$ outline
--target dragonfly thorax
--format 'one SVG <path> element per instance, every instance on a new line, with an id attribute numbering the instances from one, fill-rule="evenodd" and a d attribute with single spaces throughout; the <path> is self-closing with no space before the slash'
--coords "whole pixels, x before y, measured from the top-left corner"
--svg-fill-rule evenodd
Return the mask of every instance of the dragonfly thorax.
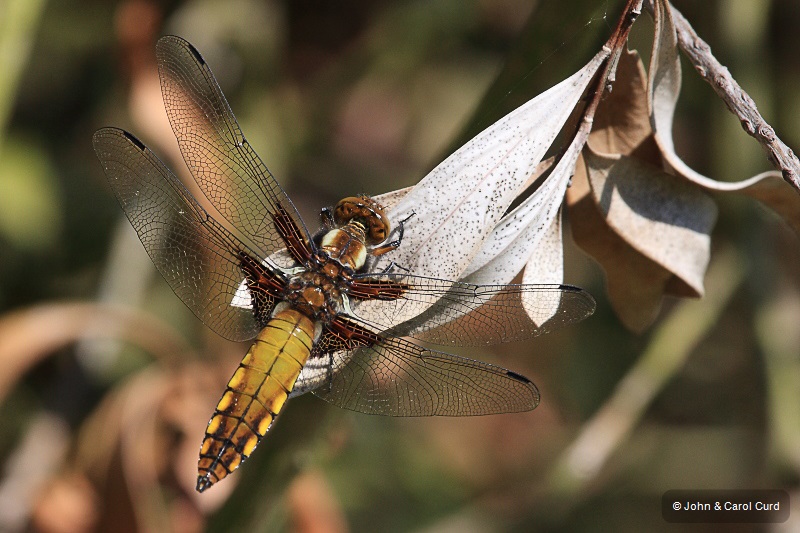
<path id="1" fill-rule="evenodd" d="M 358 221 L 352 220 L 345 226 L 328 231 L 322 238 L 320 245 L 320 250 L 326 253 L 330 258 L 351 269 L 356 272 L 364 266 L 367 256 L 367 251 L 365 231 L 365 227 Z"/>
<path id="2" fill-rule="evenodd" d="M 340 287 L 341 280 L 333 279 L 322 273 L 313 271 L 306 271 L 296 275 L 287 283 L 285 298 L 293 307 L 307 316 L 325 323 L 330 322 L 340 311 L 343 307 L 343 300 L 344 296 Z"/>

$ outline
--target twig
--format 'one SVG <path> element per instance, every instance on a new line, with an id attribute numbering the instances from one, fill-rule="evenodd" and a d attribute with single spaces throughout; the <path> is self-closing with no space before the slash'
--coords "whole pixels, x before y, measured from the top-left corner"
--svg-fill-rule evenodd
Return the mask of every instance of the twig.
<path id="1" fill-rule="evenodd" d="M 616 27 L 603 47 L 610 52 L 610 56 L 600 76 L 592 98 L 583 113 L 583 121 L 592 122 L 597 108 L 603 96 L 605 90 L 613 85 L 619 58 L 626 46 L 629 34 L 634 23 L 641 13 L 643 0 L 628 0 Z"/>
<path id="2" fill-rule="evenodd" d="M 626 47 L 629 34 L 634 23 L 641 13 L 643 0 L 627 0 L 626 4 L 614 30 L 603 48 L 609 55 L 602 70 L 597 76 L 589 90 L 590 97 L 588 103 L 581 113 L 581 119 L 578 124 L 576 131 L 573 137 L 573 143 L 578 142 L 582 148 L 586 143 L 592 128 L 595 113 L 606 92 L 611 90 L 616 74 L 619 58 Z M 557 159 L 563 156 L 563 151 Z"/>
<path id="3" fill-rule="evenodd" d="M 767 153 L 768 160 L 780 171 L 787 182 L 800 192 L 800 161 L 791 149 L 780 140 L 772 127 L 764 120 L 752 98 L 746 93 L 730 74 L 729 70 L 714 57 L 708 44 L 700 38 L 686 19 L 674 6 L 670 6 L 676 29 L 679 46 L 703 79 L 709 83 L 728 108 L 739 120 L 746 133 L 756 139 Z M 651 14 L 653 13 L 653 0 L 648 0 L 647 7 Z"/>

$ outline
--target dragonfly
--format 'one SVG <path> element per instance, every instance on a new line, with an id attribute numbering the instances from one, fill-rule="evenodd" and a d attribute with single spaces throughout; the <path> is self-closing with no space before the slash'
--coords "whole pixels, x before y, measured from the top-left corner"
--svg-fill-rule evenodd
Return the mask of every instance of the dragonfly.
<path id="1" fill-rule="evenodd" d="M 93 135 L 93 145 L 117 199 L 157 269 L 175 293 L 204 324 L 224 338 L 253 343 L 230 379 L 209 421 L 201 444 L 196 489 L 201 493 L 233 472 L 261 442 L 289 398 L 308 392 L 339 407 L 369 414 L 400 416 L 459 416 L 519 412 L 536 408 L 541 393 L 530 379 L 505 368 L 429 348 L 428 344 L 477 346 L 529 338 L 591 315 L 596 305 L 591 295 L 579 288 L 566 285 L 478 285 L 417 275 L 395 264 L 380 269 L 375 264 L 401 246 L 403 235 L 425 221 L 408 218 L 393 225 L 380 202 L 366 195 L 345 197 L 332 208 L 322 209 L 322 228 L 312 235 L 292 202 L 243 135 L 239 125 L 212 72 L 200 53 L 184 39 L 171 35 L 158 40 L 156 50 L 165 107 L 182 155 L 201 194 L 193 194 L 148 147 L 130 133 L 116 128 L 102 128 Z M 537 325 L 525 313 L 522 305 L 553 307 L 552 319 Z"/>

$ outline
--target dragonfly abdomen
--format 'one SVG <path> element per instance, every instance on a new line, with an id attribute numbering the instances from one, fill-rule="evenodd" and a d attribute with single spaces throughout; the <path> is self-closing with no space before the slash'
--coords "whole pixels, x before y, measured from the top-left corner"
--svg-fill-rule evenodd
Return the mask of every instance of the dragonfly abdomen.
<path id="1" fill-rule="evenodd" d="M 303 313 L 295 309 L 288 308 L 277 313 L 259 333 L 231 379 L 209 422 L 200 452 L 197 491 L 202 492 L 232 472 L 249 456 L 266 433 L 283 406 L 311 352 L 314 336 L 314 322 Z"/>

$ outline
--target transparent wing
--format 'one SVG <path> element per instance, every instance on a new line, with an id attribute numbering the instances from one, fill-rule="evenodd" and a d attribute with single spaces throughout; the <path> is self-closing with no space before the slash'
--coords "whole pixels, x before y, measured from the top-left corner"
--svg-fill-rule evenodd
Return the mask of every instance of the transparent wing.
<path id="1" fill-rule="evenodd" d="M 528 339 L 590 316 L 595 308 L 595 302 L 591 295 L 579 288 L 566 285 L 476 285 L 415 276 L 387 274 L 358 280 L 355 291 L 349 293 L 354 297 L 390 286 L 401 294 L 398 299 L 373 300 L 352 304 L 353 318 L 371 329 L 398 336 L 409 336 L 435 344 L 468 346 L 485 345 Z M 548 320 L 540 324 L 535 323 L 526 312 L 525 308 L 533 310 L 543 309 L 548 312 L 533 314 L 548 316 Z"/>
<path id="2" fill-rule="evenodd" d="M 199 186 L 212 204 L 231 225 L 241 232 L 250 246 L 259 252 L 259 257 L 266 258 L 285 245 L 273 224 L 270 213 L 285 212 L 302 234 L 306 242 L 310 241 L 309 235 L 294 205 L 245 138 L 212 72 L 199 53 L 192 45 L 179 37 L 169 36 L 160 39 L 156 46 L 163 97 L 168 117 L 178 141 L 184 159 Z"/>
<path id="3" fill-rule="evenodd" d="M 254 337 L 259 329 L 252 311 L 229 305 L 245 275 L 240 266 L 239 252 L 253 253 L 231 233 L 210 217 L 166 166 L 134 136 L 120 129 L 104 128 L 94 133 L 93 144 L 114 193 L 156 267 L 177 295 L 203 323 L 220 335 L 231 340 L 245 340 Z M 262 298 L 262 307 L 274 306 L 268 295 Z"/>
<path id="4" fill-rule="evenodd" d="M 402 339 L 382 339 L 376 344 L 343 352 L 334 336 L 323 336 L 298 380 L 301 390 L 312 390 L 315 395 L 339 407 L 364 413 L 394 416 L 470 416 L 524 411 L 533 409 L 539 404 L 540 394 L 535 385 L 525 377 L 500 367 L 446 353 L 426 349 Z"/>

